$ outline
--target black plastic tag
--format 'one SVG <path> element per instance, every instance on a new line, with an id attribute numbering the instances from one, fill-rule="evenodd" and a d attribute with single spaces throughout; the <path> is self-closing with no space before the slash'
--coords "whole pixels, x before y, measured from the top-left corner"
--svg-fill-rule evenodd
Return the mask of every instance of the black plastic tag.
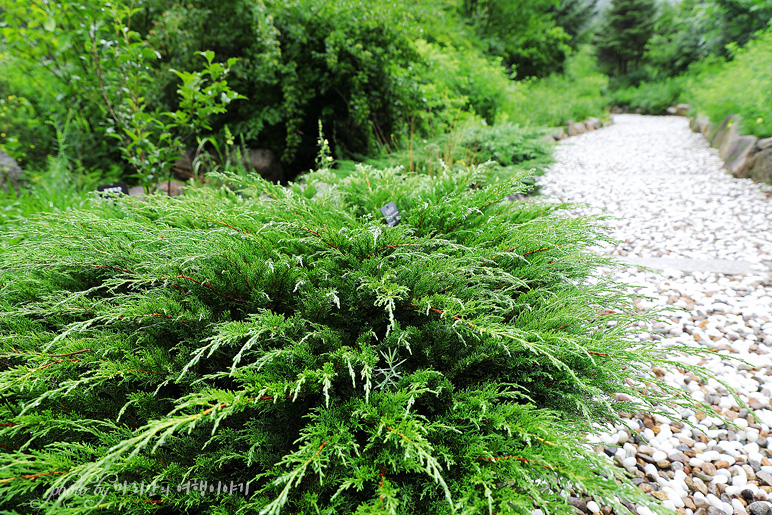
<path id="1" fill-rule="evenodd" d="M 119 193 L 125 195 L 129 195 L 129 189 L 127 184 L 123 182 L 116 182 L 98 186 L 97 190 L 103 197 L 108 198 L 110 194 L 114 194 Z"/>
<path id="2" fill-rule="evenodd" d="M 384 217 L 388 225 L 395 226 L 399 224 L 401 220 L 401 216 L 394 202 L 392 201 L 387 204 L 383 207 L 380 210 Z"/>

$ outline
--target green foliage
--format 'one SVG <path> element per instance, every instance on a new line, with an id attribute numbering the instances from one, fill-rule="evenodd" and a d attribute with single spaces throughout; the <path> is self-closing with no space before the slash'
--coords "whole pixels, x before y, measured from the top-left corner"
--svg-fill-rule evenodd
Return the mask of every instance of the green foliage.
<path id="1" fill-rule="evenodd" d="M 711 35 L 714 40 L 720 55 L 730 55 L 727 46 L 733 44 L 742 46 L 755 37 L 756 32 L 764 30 L 772 17 L 772 1 L 768 0 L 713 0 L 709 5 L 709 15 L 714 23 Z"/>
<path id="2" fill-rule="evenodd" d="M 426 114 L 432 115 L 425 123 L 435 123 L 431 131 L 437 133 L 446 132 L 449 128 L 458 123 L 459 112 L 468 113 L 475 113 L 489 124 L 494 124 L 513 87 L 500 58 L 491 60 L 472 48 L 458 49 L 452 46 L 429 43 L 423 40 L 416 40 L 416 47 L 426 64 L 426 72 L 421 89 L 422 98 L 426 101 Z M 444 125 L 436 128 L 437 122 L 431 120 L 441 120 Z"/>
<path id="3" fill-rule="evenodd" d="M 654 82 L 644 82 L 639 85 L 615 90 L 610 94 L 611 102 L 614 105 L 640 111 L 645 114 L 664 114 L 668 108 L 679 102 L 683 94 L 685 78 L 677 77 Z"/>
<path id="4" fill-rule="evenodd" d="M 714 121 L 719 121 L 731 114 L 739 114 L 742 120 L 743 132 L 763 137 L 772 136 L 772 105 L 769 100 L 769 92 L 772 88 L 772 26 L 742 48 L 733 47 L 732 52 L 733 59 L 728 62 L 720 60 L 707 61 L 693 68 L 687 77 L 684 98 L 700 112 L 707 115 Z"/>
<path id="5" fill-rule="evenodd" d="M 504 200 L 522 189 L 519 179 L 486 183 L 473 169 L 426 176 L 363 168 L 341 182 L 324 170 L 308 176 L 305 184 L 284 188 L 256 179 L 221 176 L 229 188 L 192 190 L 184 198 L 116 199 L 91 209 L 36 219 L 8 234 L 23 241 L 2 251 L 0 310 L 0 402 L 0 509 L 26 511 L 31 504 L 48 514 L 93 512 L 326 513 L 529 514 L 535 506 L 547 514 L 570 514 L 567 492 L 581 492 L 625 512 L 618 500 L 652 504 L 615 466 L 581 442 L 602 423 L 619 420 L 618 411 L 658 411 L 674 404 L 692 405 L 649 371 L 654 363 L 668 368 L 673 351 L 631 337 L 632 324 L 640 318 L 624 286 L 607 281 L 596 270 L 609 262 L 586 248 L 606 239 L 596 220 L 556 216 L 557 205 Z M 249 494 L 188 494 L 174 487 L 187 481 L 250 485 Z M 403 215 L 401 225 L 385 226 L 378 208 L 393 200 Z M 171 489 L 163 493 L 136 490 L 142 482 Z M 615 402 L 616 392 L 641 400 Z"/>
<path id="6" fill-rule="evenodd" d="M 612 73 L 618 76 L 624 76 L 638 68 L 645 50 L 646 45 L 653 34 L 657 16 L 657 5 L 655 0 L 612 0 L 596 33 L 595 42 L 599 59 L 607 68 Z"/>
<path id="7" fill-rule="evenodd" d="M 562 27 L 556 23 L 554 9 L 558 3 L 551 0 L 460 0 L 459 8 L 465 17 L 474 28 L 477 35 L 488 47 L 490 53 L 502 57 L 505 63 L 517 77 L 522 78 L 537 76 L 544 76 L 561 71 L 564 62 L 571 50 L 569 43 L 570 37 Z"/>
<path id="8" fill-rule="evenodd" d="M 322 121 L 337 153 L 344 155 L 348 152 L 367 154 L 404 133 L 409 119 L 423 108 L 419 98 L 417 77 L 419 62 L 407 26 L 412 14 L 389 4 L 350 0 L 335 2 L 316 0 L 273 1 L 231 0 L 215 3 L 198 0 L 163 4 L 163 15 L 157 17 L 150 38 L 168 66 L 181 70 L 191 69 L 190 52 L 214 48 L 218 59 L 238 58 L 229 83 L 251 100 L 235 106 L 218 127 L 228 124 L 237 136 L 242 136 L 248 146 L 262 146 L 274 149 L 294 172 L 311 168 L 316 154 L 314 143 L 317 120 Z"/>
<path id="9" fill-rule="evenodd" d="M 521 175 L 523 170 L 543 167 L 551 162 L 552 145 L 542 138 L 549 130 L 542 128 L 523 128 L 511 123 L 507 123 L 490 126 L 479 123 L 468 122 L 455 130 L 432 139 L 413 141 L 406 149 L 385 153 L 379 157 L 368 159 L 365 163 L 376 168 L 401 168 L 408 171 L 431 176 L 461 165 L 488 163 L 484 175 L 487 180 L 498 178 L 507 179 L 514 175 Z M 346 177 L 357 170 L 358 163 L 344 160 L 337 163 L 334 172 L 338 177 Z M 533 185 L 534 181 L 529 178 L 526 184 Z"/>
<path id="10" fill-rule="evenodd" d="M 711 11 L 704 2 L 696 0 L 684 0 L 675 4 L 664 3 L 661 7 L 661 12 L 656 24 L 655 32 L 647 44 L 644 60 L 651 71 L 649 75 L 658 80 L 679 75 L 685 72 L 690 64 L 720 50 L 720 45 L 715 37 L 711 37 L 712 27 L 714 20 L 711 15 Z"/>
<path id="11" fill-rule="evenodd" d="M 85 207 L 90 201 L 89 193 L 105 180 L 109 181 L 111 177 L 102 170 L 97 171 L 81 169 L 79 164 L 68 155 L 69 149 L 60 143 L 58 155 L 48 157 L 47 166 L 41 171 L 27 170 L 23 187 L 18 189 L 11 188 L 7 191 L 0 190 L 0 247 L 14 241 L 6 238 L 11 227 L 25 223 L 25 219 L 42 212 L 56 213 L 60 214 L 75 209 Z M 59 141 L 63 143 L 61 135 Z"/>
<path id="12" fill-rule="evenodd" d="M 63 88 L 62 97 L 72 101 L 76 109 L 82 109 L 90 128 L 118 140 L 120 152 L 146 187 L 167 176 L 176 156 L 185 149 L 185 141 L 209 127 L 209 118 L 224 111 L 227 104 L 241 96 L 233 92 L 222 78 L 229 68 L 213 62 L 213 52 L 203 53 L 207 64 L 201 72 L 175 72 L 181 82 L 177 87 L 179 108 L 166 110 L 151 101 L 157 76 L 152 66 L 161 57 L 132 26 L 133 17 L 142 10 L 120 2 L 113 3 L 102 0 L 50 2 L 8 1 L 3 12 L 6 28 L 3 42 L 14 57 L 7 65 L 29 69 L 37 76 L 43 70 Z"/>
<path id="13" fill-rule="evenodd" d="M 8 95 L 0 98 L 0 148 L 14 158 L 24 168 L 30 165 L 39 165 L 45 158 L 47 149 L 46 141 L 53 131 L 51 126 L 43 123 L 34 104 L 27 98 L 14 95 Z M 0 90 L 7 91 L 9 90 L 0 86 Z"/>
<path id="14" fill-rule="evenodd" d="M 578 50 L 581 45 L 588 43 L 591 29 L 590 25 L 597 12 L 597 0 L 560 0 L 556 6 L 551 11 L 556 24 L 562 28 L 564 32 L 570 36 L 568 43 L 574 51 Z"/>
<path id="15" fill-rule="evenodd" d="M 605 95 L 609 78 L 599 71 L 590 47 L 584 47 L 567 62 L 565 74 L 555 74 L 542 79 L 521 81 L 516 84 L 513 93 L 508 98 L 508 105 L 501 119 L 511 121 L 524 126 L 560 126 L 571 120 L 575 121 L 584 120 L 590 117 L 603 117 L 608 101 Z"/>

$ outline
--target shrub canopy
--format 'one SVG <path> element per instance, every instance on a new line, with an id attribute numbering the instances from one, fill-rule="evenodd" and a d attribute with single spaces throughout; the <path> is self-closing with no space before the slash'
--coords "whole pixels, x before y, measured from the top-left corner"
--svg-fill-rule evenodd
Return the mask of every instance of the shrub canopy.
<path id="1" fill-rule="evenodd" d="M 0 277 L 0 343 L 2 347 L 0 422 L 0 508 L 23 513 L 32 501 L 46 513 L 81 513 L 100 507 L 129 514 L 200 509 L 208 513 L 426 513 L 530 513 L 535 506 L 547 513 L 571 513 L 565 493 L 581 492 L 622 510 L 618 500 L 650 503 L 609 461 L 581 442 L 601 424 L 619 420 L 618 411 L 665 409 L 660 403 L 685 403 L 648 371 L 653 363 L 669 366 L 664 351 L 631 337 L 631 324 L 638 319 L 624 286 L 602 278 L 596 271 L 608 261 L 586 249 L 607 237 L 592 219 L 558 217 L 555 204 L 506 199 L 522 190 L 520 180 L 486 183 L 476 170 L 428 177 L 362 168 L 339 183 L 327 171 L 313 174 L 302 184 L 285 189 L 258 179 L 226 177 L 228 189 L 193 189 L 183 198 L 96 200 L 94 208 L 36 220 L 9 235 L 22 241 L 3 250 Z M 251 486 L 248 493 L 192 495 L 174 486 L 201 480 Z M 378 210 L 391 200 L 399 207 L 403 222 L 391 228 Z M 172 487 L 166 492 L 131 489 L 141 484 Z M 613 396 L 620 392 L 643 399 L 620 402 Z"/>

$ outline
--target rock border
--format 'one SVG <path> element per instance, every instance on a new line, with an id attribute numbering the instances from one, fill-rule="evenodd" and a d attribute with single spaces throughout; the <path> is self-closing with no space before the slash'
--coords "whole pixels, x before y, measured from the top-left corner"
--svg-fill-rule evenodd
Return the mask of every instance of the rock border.
<path id="1" fill-rule="evenodd" d="M 739 115 L 733 114 L 726 117 L 717 125 L 711 122 L 707 116 L 701 115 L 694 115 L 690 117 L 690 127 L 695 132 L 701 133 L 708 141 L 711 147 L 718 149 L 720 158 L 724 161 L 726 170 L 735 178 L 749 178 L 758 183 L 772 184 L 772 138 L 759 139 L 755 136 L 743 135 L 737 130 L 740 120 Z"/>
<path id="2" fill-rule="evenodd" d="M 558 127 L 550 134 L 544 136 L 544 140 L 555 142 L 577 135 L 607 127 L 613 124 L 612 120 L 604 121 L 594 117 L 592 117 L 582 122 L 568 121 L 565 125 L 565 127 Z"/>

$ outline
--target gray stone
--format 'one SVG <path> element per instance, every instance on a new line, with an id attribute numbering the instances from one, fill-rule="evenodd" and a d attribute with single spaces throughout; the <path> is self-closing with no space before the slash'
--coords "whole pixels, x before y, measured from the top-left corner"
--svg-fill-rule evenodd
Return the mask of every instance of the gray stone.
<path id="1" fill-rule="evenodd" d="M 734 118 L 728 122 L 723 138 L 715 146 L 719 152 L 719 157 L 726 162 L 728 158 L 736 147 L 741 136 L 737 129 L 739 122 L 739 118 Z"/>
<path id="2" fill-rule="evenodd" d="M 586 503 L 582 499 L 578 497 L 570 496 L 568 500 L 569 504 L 583 513 L 589 513 L 589 508 L 588 510 Z"/>
<path id="3" fill-rule="evenodd" d="M 15 189 L 19 186 L 19 181 L 22 176 L 23 172 L 17 162 L 9 155 L 0 149 L 0 188 L 8 192 L 9 186 Z"/>
<path id="4" fill-rule="evenodd" d="M 710 140 L 710 136 L 713 132 L 714 128 L 714 124 L 708 121 L 703 125 L 702 125 L 700 129 L 700 133 L 707 139 Z"/>
<path id="5" fill-rule="evenodd" d="M 757 153 L 754 157 L 747 176 L 758 182 L 772 183 L 772 147 Z"/>
<path id="6" fill-rule="evenodd" d="M 768 137 L 770 138 L 766 138 L 759 140 L 758 140 L 756 145 L 758 150 L 765 150 L 769 148 L 772 148 L 772 137 Z"/>
<path id="7" fill-rule="evenodd" d="M 769 502 L 761 501 L 755 501 L 747 506 L 747 511 L 752 515 L 772 515 L 772 506 Z"/>
<path id="8" fill-rule="evenodd" d="M 691 459 L 682 452 L 672 452 L 668 457 L 668 459 L 672 462 L 679 462 L 683 464 L 687 464 L 689 461 Z"/>
<path id="9" fill-rule="evenodd" d="M 598 118 L 590 117 L 592 118 L 588 118 L 585 122 L 585 126 L 586 126 L 588 130 L 596 130 L 602 128 L 602 124 Z"/>
<path id="10" fill-rule="evenodd" d="M 708 490 L 707 486 L 703 480 L 698 477 L 694 477 L 692 481 L 693 481 L 693 486 L 695 491 L 698 491 L 704 495 L 707 495 L 708 491 Z"/>
<path id="11" fill-rule="evenodd" d="M 280 161 L 271 149 L 248 149 L 242 158 L 242 162 L 247 168 L 257 172 L 265 179 L 274 182 L 281 182 L 285 179 L 282 165 Z"/>
<path id="12" fill-rule="evenodd" d="M 704 481 L 708 482 L 712 481 L 712 476 L 703 472 L 697 471 L 693 471 L 692 473 L 695 478 L 695 482 L 694 480 L 695 485 L 697 484 L 696 479 L 701 479 L 699 480 Z"/>
<path id="13" fill-rule="evenodd" d="M 581 122 L 568 122 L 567 127 L 569 137 L 570 136 L 575 136 L 587 132 L 586 126 Z"/>
<path id="14" fill-rule="evenodd" d="M 738 120 L 738 116 L 733 114 L 728 116 L 711 132 L 709 140 L 711 147 L 718 148 L 722 145 L 727 134 Z"/>
<path id="15" fill-rule="evenodd" d="M 742 136 L 735 140 L 725 159 L 726 169 L 734 176 L 740 178 L 746 178 L 750 170 L 749 162 L 754 153 L 757 140 L 756 136 Z"/>
<path id="16" fill-rule="evenodd" d="M 772 486 L 772 473 L 764 471 L 765 470 L 761 470 L 757 472 L 756 473 L 757 479 L 761 481 L 762 483 L 767 485 Z"/>
<path id="17" fill-rule="evenodd" d="M 676 105 L 676 115 L 681 116 L 686 116 L 687 112 L 691 109 L 691 105 L 683 103 Z"/>
<path id="18" fill-rule="evenodd" d="M 659 270 L 663 270 L 672 269 L 691 272 L 699 271 L 702 272 L 710 272 L 726 274 L 747 274 L 763 272 L 769 268 L 756 263 L 746 261 L 732 260 L 702 260 L 678 258 L 646 258 L 634 256 L 618 256 L 619 261 L 635 266 L 646 267 Z M 706 396 L 706 402 L 713 397 L 710 394 Z M 714 402 L 718 402 L 719 397 L 716 397 Z"/>

